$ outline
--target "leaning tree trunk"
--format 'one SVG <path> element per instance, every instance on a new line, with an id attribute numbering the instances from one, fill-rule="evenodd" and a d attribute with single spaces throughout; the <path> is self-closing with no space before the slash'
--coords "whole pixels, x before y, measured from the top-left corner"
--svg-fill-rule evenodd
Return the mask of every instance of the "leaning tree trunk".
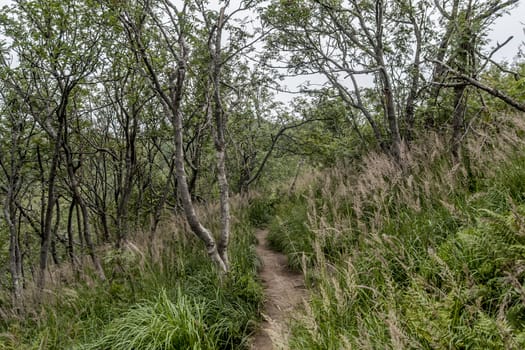
<path id="1" fill-rule="evenodd" d="M 217 245 L 210 231 L 202 225 L 195 211 L 192 201 L 189 189 L 184 165 L 183 128 L 181 106 L 186 75 L 188 56 L 188 50 L 184 41 L 183 30 L 179 28 L 177 43 L 178 43 L 178 53 L 174 55 L 177 62 L 177 67 L 175 71 L 169 75 L 169 94 L 166 93 L 159 80 L 159 76 L 152 63 L 151 57 L 148 53 L 142 40 L 142 27 L 138 24 L 130 20 L 128 16 L 121 14 L 120 18 L 134 47 L 135 53 L 142 62 L 152 84 L 153 89 L 161 101 L 166 110 L 169 114 L 174 130 L 175 156 L 175 173 L 177 181 L 177 188 L 180 200 L 183 207 L 186 219 L 191 229 L 197 237 L 203 241 L 206 247 L 209 257 L 222 271 L 226 272 L 228 268 L 218 252 Z M 173 46 L 173 41 L 168 44 Z"/>
<path id="2" fill-rule="evenodd" d="M 184 53 L 178 63 L 178 67 L 176 73 L 171 78 L 170 94 L 171 100 L 171 109 L 172 122 L 174 126 L 175 154 L 175 170 L 180 198 L 188 223 L 193 232 L 204 242 L 209 256 L 216 265 L 223 271 L 227 271 L 228 267 L 219 254 L 215 240 L 209 230 L 202 225 L 195 211 L 189 190 L 184 165 L 183 130 L 182 115 L 180 109 L 185 78 L 186 70 L 186 53 Z M 185 51 L 183 47 L 182 51 Z"/>
<path id="3" fill-rule="evenodd" d="M 227 267 L 218 252 L 216 243 L 210 231 L 203 226 L 199 220 L 194 209 L 189 190 L 184 165 L 183 142 L 183 129 L 182 116 L 179 108 L 183 85 L 185 77 L 185 62 L 179 62 L 179 66 L 177 72 L 176 84 L 172 90 L 172 101 L 174 108 L 172 112 L 172 121 L 174 125 L 175 153 L 175 170 L 180 198 L 185 214 L 187 220 L 193 232 L 205 243 L 208 254 L 214 263 L 216 263 L 221 270 L 227 271 Z"/>

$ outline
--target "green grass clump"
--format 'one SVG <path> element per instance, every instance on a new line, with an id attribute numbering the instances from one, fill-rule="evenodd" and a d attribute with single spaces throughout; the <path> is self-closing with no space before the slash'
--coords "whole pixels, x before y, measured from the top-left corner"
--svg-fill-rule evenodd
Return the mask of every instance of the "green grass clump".
<path id="1" fill-rule="evenodd" d="M 134 306 L 121 317 L 114 320 L 109 324 L 101 339 L 81 348 L 86 350 L 91 349 L 112 349 L 116 350 L 139 349 L 147 350 L 190 349 L 216 349 L 219 342 L 216 331 L 219 325 L 207 325 L 204 320 L 208 306 L 205 301 L 199 301 L 192 297 L 184 295 L 179 289 L 174 298 L 169 298 L 164 289 L 155 300 L 141 303 Z"/>

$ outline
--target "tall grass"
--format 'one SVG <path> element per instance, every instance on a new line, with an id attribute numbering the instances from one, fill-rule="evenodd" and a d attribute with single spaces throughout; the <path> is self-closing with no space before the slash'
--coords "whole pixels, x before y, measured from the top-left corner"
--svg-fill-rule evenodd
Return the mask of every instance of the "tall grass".
<path id="1" fill-rule="evenodd" d="M 449 158 L 446 146 L 439 136 L 430 134 L 419 144 L 404 151 L 404 167 L 399 167 L 383 154 L 370 153 L 358 169 L 337 168 L 319 172 L 299 186 L 296 192 L 276 205 L 276 217 L 270 224 L 270 239 L 275 247 L 288 254 L 293 268 L 306 267 L 311 300 L 295 320 L 290 347 L 305 349 L 518 349 L 525 347 L 525 144 L 522 138 L 524 126 L 520 120 L 515 120 L 512 128 L 505 128 L 482 137 L 478 135 L 467 141 L 461 163 L 455 163 Z"/>
<path id="2" fill-rule="evenodd" d="M 262 304 L 262 288 L 257 278 L 258 261 L 254 249 L 255 240 L 253 227 L 246 223 L 245 203 L 236 201 L 233 207 L 234 220 L 230 250 L 231 272 L 226 276 L 220 276 L 207 256 L 201 242 L 190 233 L 184 220 L 176 217 L 164 222 L 153 240 L 147 233 L 134 235 L 135 239 L 120 251 L 109 248 L 102 252 L 104 266 L 108 279 L 108 283 L 99 283 L 86 271 L 79 282 L 62 278 L 53 279 L 41 303 L 36 303 L 28 296 L 25 301 L 25 313 L 18 316 L 5 314 L 0 323 L 0 349 L 242 349 L 247 347 L 247 339 L 257 325 Z M 209 220 L 206 225 L 218 228 L 216 207 L 200 208 L 200 214 Z M 63 277 L 67 275 L 65 265 L 60 272 L 53 272 Z"/>
<path id="3" fill-rule="evenodd" d="M 85 349 L 106 349 L 123 350 L 134 349 L 155 350 L 184 348 L 191 349 L 214 349 L 218 348 L 219 338 L 217 332 L 221 324 L 206 325 L 205 316 L 208 305 L 206 300 L 199 301 L 185 295 L 180 290 L 171 299 L 163 289 L 157 299 L 152 301 L 148 300 L 133 307 L 120 318 L 113 320 L 105 331 L 104 336 L 91 344 L 80 348 Z"/>

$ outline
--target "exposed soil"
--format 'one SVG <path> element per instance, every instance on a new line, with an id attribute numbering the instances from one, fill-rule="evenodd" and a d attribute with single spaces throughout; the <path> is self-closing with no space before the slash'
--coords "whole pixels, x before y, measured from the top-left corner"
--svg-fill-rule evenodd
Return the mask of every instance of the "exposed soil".
<path id="1" fill-rule="evenodd" d="M 267 245 L 267 239 L 268 231 L 260 229 L 255 233 L 258 240 L 256 251 L 262 262 L 262 269 L 260 272 L 260 277 L 264 286 L 265 298 L 264 310 L 263 314 L 264 320 L 261 324 L 261 327 L 252 340 L 251 349 L 256 350 L 287 349 L 287 340 L 289 333 L 288 320 L 292 310 L 306 299 L 306 291 L 302 274 L 290 271 L 287 265 L 287 256 L 269 249 Z"/>

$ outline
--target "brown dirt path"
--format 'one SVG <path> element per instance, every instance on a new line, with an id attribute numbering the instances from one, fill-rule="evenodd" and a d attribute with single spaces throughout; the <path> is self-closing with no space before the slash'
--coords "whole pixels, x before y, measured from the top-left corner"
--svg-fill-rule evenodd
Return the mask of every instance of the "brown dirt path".
<path id="1" fill-rule="evenodd" d="M 251 349 L 258 350 L 287 349 L 287 339 L 289 334 L 287 320 L 294 308 L 303 302 L 307 296 L 302 274 L 293 272 L 288 269 L 286 256 L 282 254 L 269 249 L 267 246 L 267 239 L 268 231 L 260 229 L 256 233 L 258 244 L 255 250 L 262 262 L 262 269 L 259 273 L 263 283 L 265 295 L 265 300 L 263 316 L 265 320 L 261 323 L 261 327 L 252 340 Z"/>

